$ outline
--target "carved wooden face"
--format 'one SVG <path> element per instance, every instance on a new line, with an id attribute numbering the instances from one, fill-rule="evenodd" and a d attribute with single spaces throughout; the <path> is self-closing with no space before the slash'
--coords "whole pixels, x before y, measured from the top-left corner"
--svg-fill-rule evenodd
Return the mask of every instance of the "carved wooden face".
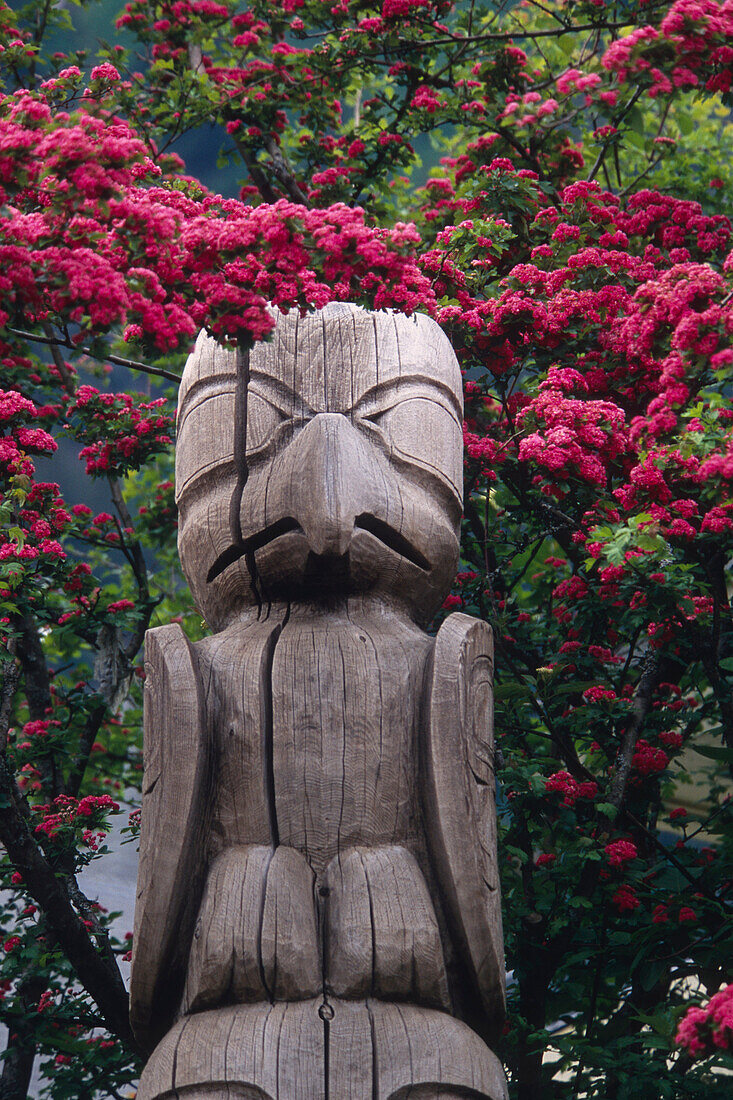
<path id="1" fill-rule="evenodd" d="M 227 624 L 243 606 L 263 601 L 326 599 L 367 592 L 401 604 L 416 621 L 428 621 L 442 601 L 456 569 L 462 496 L 462 392 L 460 372 L 446 336 L 428 317 L 367 312 L 351 305 L 333 305 L 305 318 L 279 315 L 273 341 L 256 347 L 250 356 L 248 385 L 237 355 L 202 335 L 187 365 L 180 393 L 176 480 L 181 522 L 179 542 L 182 564 L 200 608 L 215 629 Z"/>

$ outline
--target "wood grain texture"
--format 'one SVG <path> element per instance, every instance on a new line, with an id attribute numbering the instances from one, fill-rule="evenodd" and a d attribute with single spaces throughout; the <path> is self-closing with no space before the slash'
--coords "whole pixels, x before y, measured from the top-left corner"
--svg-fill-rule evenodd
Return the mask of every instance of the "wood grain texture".
<path id="1" fill-rule="evenodd" d="M 226 630 L 197 644 L 195 648 L 206 695 L 208 738 L 217 761 L 217 774 L 212 798 L 210 848 L 212 858 L 230 846 L 255 844 L 276 847 L 277 829 L 272 810 L 272 765 L 271 671 L 274 652 L 285 612 L 274 610 L 259 621 L 255 615 L 237 622 Z"/>
<path id="2" fill-rule="evenodd" d="M 205 870 L 205 847 L 210 810 L 211 754 L 207 739 L 202 693 L 195 656 L 179 625 L 173 624 L 148 631 L 145 646 L 145 748 L 139 870 L 132 957 L 131 1024 L 141 1044 L 150 1050 L 174 1019 L 186 967 L 188 942 L 197 913 Z"/>
<path id="3" fill-rule="evenodd" d="M 315 996 L 323 986 L 314 896 L 314 875 L 303 857 L 291 848 L 230 847 L 212 863 L 191 946 L 182 1011 L 188 1013 L 225 1003 L 301 999 Z"/>
<path id="4" fill-rule="evenodd" d="M 423 630 L 449 590 L 458 559 L 462 485 L 462 387 L 459 366 L 447 340 L 434 321 L 336 304 L 306 317 L 277 315 L 272 339 L 247 353 L 221 348 L 202 334 L 185 369 L 180 392 L 176 468 L 180 558 L 195 600 L 215 633 L 192 647 L 174 627 L 149 634 L 146 700 L 146 788 L 132 996 L 133 1018 L 143 1043 L 159 1041 L 140 1082 L 139 1100 L 506 1100 L 502 1067 L 481 1038 L 497 1033 L 503 1017 L 503 965 L 497 868 L 491 719 L 492 657 L 488 629 L 465 616 L 450 616 L 434 640 Z"/>
<path id="5" fill-rule="evenodd" d="M 406 1001 L 420 1005 L 438 1005 L 449 1010 L 446 972 L 438 925 L 426 884 L 415 858 L 402 846 L 347 849 L 330 863 L 323 883 L 328 893 L 326 932 L 326 971 L 329 989 L 337 996 L 357 998 L 373 997 Z"/>
<path id="6" fill-rule="evenodd" d="M 490 628 L 483 622 L 457 612 L 446 619 L 437 635 L 432 665 L 429 723 L 426 741 L 426 770 L 424 792 L 429 844 L 458 946 L 469 965 L 469 973 L 477 985 L 484 1011 L 483 1030 L 495 1035 L 504 1019 L 505 973 L 496 841 L 495 781 L 493 755 L 493 643 Z"/>
<path id="7" fill-rule="evenodd" d="M 303 852 L 317 874 L 321 875 L 332 858 L 352 845 L 416 844 L 418 831 L 417 766 L 418 716 L 415 704 L 421 692 L 430 640 L 412 625 L 385 615 L 371 615 L 358 608 L 295 608 L 275 647 L 272 671 L 273 767 L 276 811 L 279 841 Z"/>
<path id="8" fill-rule="evenodd" d="M 266 1005 L 234 1006 L 197 1014 L 176 1025 L 149 1061 L 138 1088 L 138 1100 L 226 1097 L 225 1087 L 232 1090 L 232 1096 L 272 1100 L 399 1100 L 409 1097 L 475 1100 L 506 1100 L 506 1085 L 499 1061 L 467 1026 L 447 1015 L 430 1009 L 372 1001 L 329 1000 L 330 1020 L 324 1021 L 319 1013 L 321 1002 L 316 1000 Z"/>

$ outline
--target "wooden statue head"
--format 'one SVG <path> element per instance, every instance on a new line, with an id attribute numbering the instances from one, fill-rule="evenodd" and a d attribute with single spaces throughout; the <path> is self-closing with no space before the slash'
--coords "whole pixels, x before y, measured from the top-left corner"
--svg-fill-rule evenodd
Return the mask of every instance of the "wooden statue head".
<path id="1" fill-rule="evenodd" d="M 222 347 L 202 332 L 184 370 L 179 399 L 176 490 L 180 515 L 179 550 L 183 568 L 200 610 L 214 630 L 223 629 L 249 608 L 270 602 L 328 601 L 368 593 L 403 610 L 416 622 L 428 622 L 444 599 L 457 567 L 462 496 L 462 380 L 455 356 L 442 330 L 429 317 L 367 311 L 349 304 L 334 304 L 307 316 L 277 314 L 272 340 L 256 346 L 249 356 Z"/>

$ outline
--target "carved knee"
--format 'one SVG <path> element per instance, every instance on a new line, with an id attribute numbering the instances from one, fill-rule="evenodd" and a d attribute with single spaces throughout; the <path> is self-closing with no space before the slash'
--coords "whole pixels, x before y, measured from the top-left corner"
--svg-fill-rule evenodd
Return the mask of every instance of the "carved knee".
<path id="1" fill-rule="evenodd" d="M 437 922 L 426 884 L 415 858 L 402 846 L 385 846 L 376 848 L 354 847 L 333 859 L 323 880 L 328 892 L 325 953 L 327 982 L 334 995 L 355 998 L 374 996 L 387 1000 L 407 1000 L 413 1003 L 448 1007 L 448 996 L 444 959 Z"/>
<path id="2" fill-rule="evenodd" d="M 188 1013 L 231 1001 L 242 1003 L 267 1000 L 299 1000 L 317 995 L 321 987 L 321 967 L 313 888 L 314 876 L 304 857 L 292 848 L 253 846 L 228 848 L 211 865 L 196 926 L 189 961 L 182 1011 Z"/>

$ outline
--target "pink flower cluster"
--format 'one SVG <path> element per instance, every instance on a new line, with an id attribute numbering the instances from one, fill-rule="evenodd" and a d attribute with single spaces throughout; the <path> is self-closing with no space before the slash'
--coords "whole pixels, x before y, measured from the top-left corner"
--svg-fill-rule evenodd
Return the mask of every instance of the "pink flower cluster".
<path id="1" fill-rule="evenodd" d="M 638 852 L 634 843 L 626 839 L 620 839 L 606 845 L 604 850 L 608 858 L 609 863 L 612 867 L 621 868 L 627 863 L 637 858 Z"/>
<path id="2" fill-rule="evenodd" d="M 173 428 L 173 417 L 160 411 L 165 399 L 144 402 L 126 393 L 101 393 L 91 385 L 81 385 L 66 409 L 73 435 L 80 441 L 89 441 L 78 457 L 86 459 L 86 471 L 90 474 L 122 473 L 137 468 L 152 456 L 165 450 L 172 442 L 169 433 Z"/>
<path id="3" fill-rule="evenodd" d="M 625 414 L 622 409 L 608 401 L 568 399 L 560 391 L 549 387 L 542 389 L 542 393 L 523 410 L 518 419 L 520 424 L 535 422 L 540 429 L 526 436 L 519 444 L 519 459 L 541 466 L 556 477 L 575 475 L 592 484 L 604 485 L 607 477 L 607 464 L 626 450 L 627 444 L 624 431 Z"/>
<path id="4" fill-rule="evenodd" d="M 701 85 L 709 92 L 728 92 L 733 80 L 733 4 L 728 0 L 675 0 L 661 22 L 658 30 L 651 26 L 640 27 L 612 43 L 602 59 L 603 66 L 614 73 L 623 81 L 644 77 L 648 87 L 648 94 L 653 97 L 670 93 L 676 88 L 693 88 Z"/>
<path id="5" fill-rule="evenodd" d="M 578 799 L 593 800 L 598 793 L 598 785 L 592 780 L 578 782 L 567 771 L 560 771 L 552 775 L 545 780 L 545 791 L 562 794 L 562 804 L 566 806 L 573 806 Z"/>
<path id="6" fill-rule="evenodd" d="M 42 820 L 35 828 L 35 834 L 43 834 L 50 840 L 60 840 L 68 837 L 68 830 L 83 825 L 83 831 L 88 831 L 88 823 L 101 823 L 108 813 L 119 811 L 119 806 L 107 793 L 100 796 L 92 795 L 84 796 L 81 800 L 65 795 L 60 795 L 49 805 L 34 806 L 34 811 L 42 815 Z"/>
<path id="7" fill-rule="evenodd" d="M 678 1027 L 675 1037 L 675 1043 L 684 1048 L 692 1058 L 697 1059 L 709 1057 L 718 1051 L 733 1052 L 733 984 L 729 984 L 712 996 L 706 1006 L 695 1006 L 688 1008 Z"/>
<path id="8" fill-rule="evenodd" d="M 45 98 L 27 92 L 0 100 L 0 199 L 6 203 L 0 222 L 0 323 L 22 309 L 26 328 L 42 319 L 78 328 L 78 342 L 106 333 L 116 323 L 165 351 L 185 345 L 203 323 L 221 337 L 258 340 L 272 327 L 267 302 L 285 307 L 319 307 L 334 299 L 360 300 L 377 308 L 390 305 L 406 311 L 435 308 L 430 280 L 418 269 L 413 253 L 420 239 L 413 226 L 399 223 L 388 230 L 368 226 L 363 210 L 338 203 L 326 209 L 308 209 L 285 200 L 256 207 L 208 195 L 192 200 L 176 190 L 148 185 L 155 172 L 143 145 L 125 123 L 100 119 L 84 111 L 54 116 Z"/>
<path id="9" fill-rule="evenodd" d="M 612 898 L 612 902 L 619 913 L 628 912 L 632 912 L 640 907 L 641 904 L 633 886 L 626 884 L 621 884 L 616 890 Z"/>
<path id="10" fill-rule="evenodd" d="M 58 444 L 49 433 L 40 427 L 28 427 L 27 421 L 38 416 L 39 410 L 35 404 L 16 390 L 0 391 L 0 430 L 8 434 L 0 434 L 0 467 L 4 467 L 8 475 L 20 474 L 33 475 L 34 465 L 27 453 L 40 454 L 54 452 Z"/>
<path id="11" fill-rule="evenodd" d="M 644 777 L 658 775 L 666 769 L 669 763 L 669 758 L 663 749 L 651 746 L 645 739 L 639 739 L 636 743 L 634 753 L 632 757 L 632 768 L 640 775 Z"/>

